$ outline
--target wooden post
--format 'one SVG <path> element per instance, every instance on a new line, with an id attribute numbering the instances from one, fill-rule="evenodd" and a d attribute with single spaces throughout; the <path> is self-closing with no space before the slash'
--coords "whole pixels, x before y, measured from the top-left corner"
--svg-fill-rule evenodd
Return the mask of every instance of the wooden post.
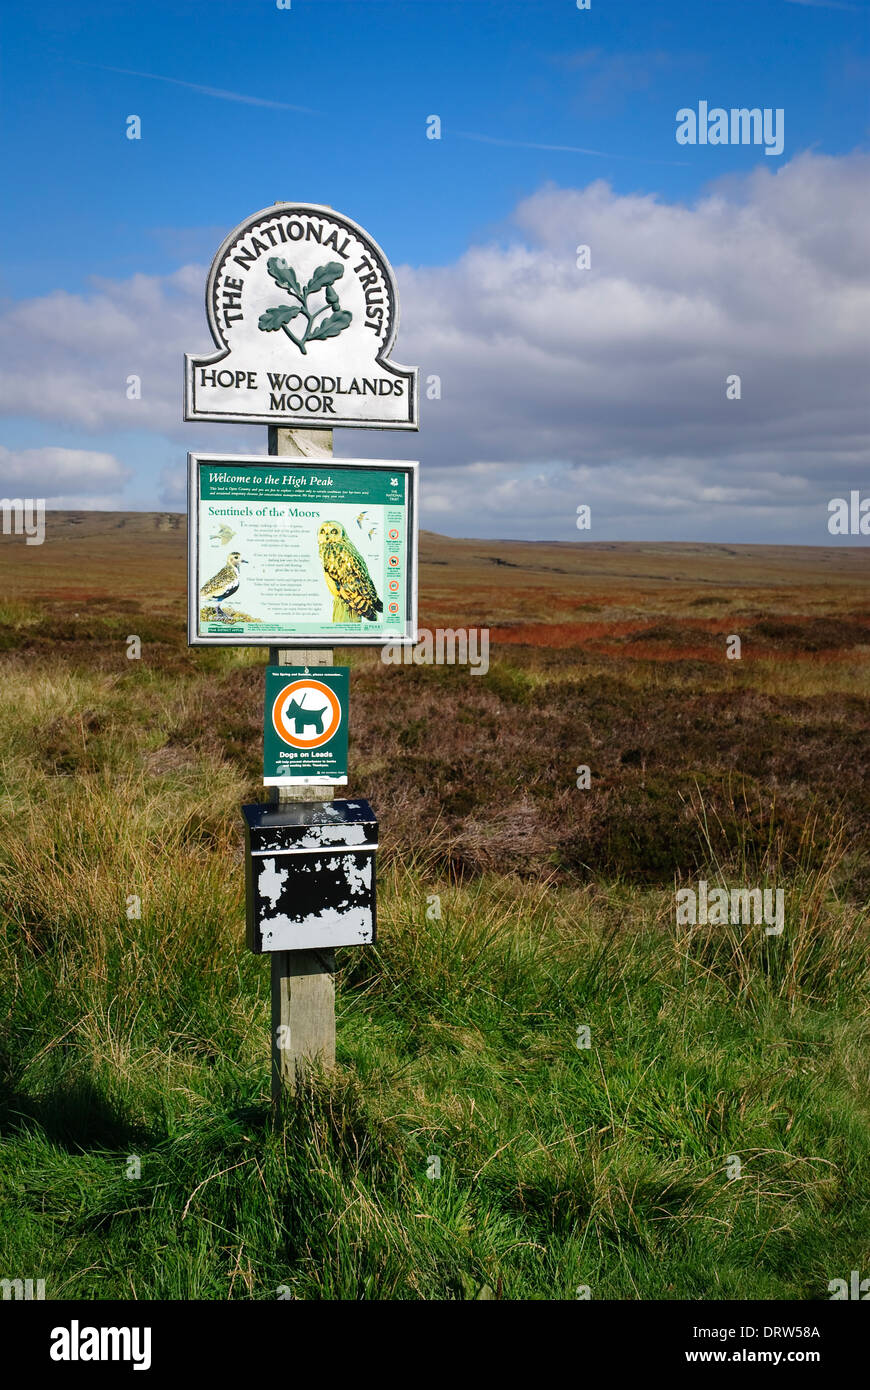
<path id="1" fill-rule="evenodd" d="M 277 1112 L 283 1099 L 296 1090 L 318 1066 L 328 1070 L 335 1066 L 335 951 L 300 950 L 271 952 L 272 1100 Z M 293 430 L 269 426 L 269 454 L 317 460 L 332 458 L 333 437 L 330 429 Z M 333 665 L 333 649 L 285 649 L 272 647 L 268 656 L 271 665 Z M 328 785 L 288 785 L 271 788 L 275 801 L 333 800 L 334 786 Z"/>

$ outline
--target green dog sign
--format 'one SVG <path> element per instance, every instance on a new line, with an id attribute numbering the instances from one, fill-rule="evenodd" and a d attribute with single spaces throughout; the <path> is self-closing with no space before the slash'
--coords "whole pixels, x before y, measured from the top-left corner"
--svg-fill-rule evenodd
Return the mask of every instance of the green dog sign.
<path id="1" fill-rule="evenodd" d="M 347 784 L 349 667 L 275 667 L 266 668 L 264 727 L 264 786 L 286 784 Z"/>

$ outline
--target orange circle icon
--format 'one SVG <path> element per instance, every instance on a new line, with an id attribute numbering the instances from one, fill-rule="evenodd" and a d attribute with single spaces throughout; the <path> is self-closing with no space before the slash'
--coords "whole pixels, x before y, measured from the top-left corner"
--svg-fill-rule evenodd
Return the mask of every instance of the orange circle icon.
<path id="1" fill-rule="evenodd" d="M 278 735 L 284 743 L 298 749 L 314 749 L 326 743 L 336 731 L 341 721 L 341 708 L 339 698 L 331 688 L 316 679 L 304 677 L 286 684 L 273 701 L 272 722 Z"/>

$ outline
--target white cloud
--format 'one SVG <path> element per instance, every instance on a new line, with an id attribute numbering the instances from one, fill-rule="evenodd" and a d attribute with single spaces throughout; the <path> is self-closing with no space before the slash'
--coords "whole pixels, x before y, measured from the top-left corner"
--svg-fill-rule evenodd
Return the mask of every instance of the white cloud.
<path id="1" fill-rule="evenodd" d="M 723 179 L 693 204 L 670 203 L 655 195 L 619 195 L 600 179 L 581 189 L 544 188 L 520 203 L 500 240 L 473 247 L 453 265 L 399 269 L 403 326 L 396 358 L 421 365 L 424 385 L 420 436 L 356 433 L 337 438 L 339 452 L 419 456 L 422 461 L 423 524 L 461 534 L 541 535 L 577 539 L 572 520 L 578 502 L 593 504 L 593 536 L 689 537 L 725 527 L 724 539 L 828 539 L 817 527 L 820 502 L 866 483 L 867 420 L 865 402 L 870 270 L 863 230 L 870 219 L 870 159 L 863 155 L 834 158 L 805 153 L 777 169 Z M 191 426 L 181 423 L 182 354 L 210 348 L 202 301 L 206 267 L 190 265 L 169 276 L 95 282 L 88 294 L 54 293 L 6 308 L 0 330 L 18 351 L 0 386 L 0 411 L 88 429 L 148 428 L 191 444 Z M 168 471 L 161 479 L 160 505 L 184 506 L 183 478 Z M 209 440 L 227 452 L 241 445 L 227 426 L 208 426 Z M 442 400 L 427 401 L 424 381 L 430 372 L 442 377 Z M 726 401 L 725 380 L 733 372 L 742 376 L 742 400 Z M 142 400 L 126 400 L 126 376 L 141 375 Z M 591 246 L 591 270 L 576 268 L 576 247 Z"/>
<path id="2" fill-rule="evenodd" d="M 91 293 L 74 295 L 60 289 L 38 298 L 11 304 L 2 315 L 0 327 L 4 340 L 17 346 L 0 380 L 0 412 L 9 415 L 30 415 L 82 428 L 162 428 L 180 422 L 183 352 L 200 343 L 207 348 L 210 340 L 201 305 L 206 268 L 189 266 L 165 278 L 137 275 L 122 283 L 95 279 Z M 141 399 L 127 399 L 127 378 L 134 374 L 141 379 Z"/>
<path id="3" fill-rule="evenodd" d="M 123 508 L 123 489 L 133 472 L 110 453 L 54 447 L 13 450 L 0 446 L 0 493 L 8 497 L 25 495 L 29 498 L 43 498 L 48 506 L 63 508 L 102 509 Z"/>
<path id="4" fill-rule="evenodd" d="M 404 271 L 402 357 L 442 377 L 442 400 L 425 404 L 426 454 L 437 467 L 423 473 L 424 509 L 430 481 L 495 534 L 569 536 L 576 502 L 593 502 L 593 526 L 605 522 L 609 535 L 690 536 L 725 526 L 728 539 L 795 536 L 826 542 L 821 502 L 867 480 L 866 364 L 870 300 L 870 268 L 863 231 L 870 216 L 870 159 L 803 155 L 774 174 L 762 168 L 745 179 L 724 181 L 692 206 L 667 203 L 654 196 L 618 196 L 601 180 L 581 190 L 546 188 L 518 205 L 514 219 L 520 235 L 508 244 L 474 247 L 453 267 Z M 497 461 L 505 482 L 480 487 L 466 470 L 457 473 L 451 495 L 444 492 L 444 468 L 472 461 Z M 726 400 L 726 376 L 741 375 L 742 400 Z M 576 248 L 591 246 L 591 271 L 576 269 Z M 456 530 L 475 531 L 467 516 Z"/>
<path id="5" fill-rule="evenodd" d="M 187 467 L 180 465 L 176 467 L 166 467 L 161 470 L 160 477 L 159 503 L 161 507 L 185 509 L 187 499 Z"/>

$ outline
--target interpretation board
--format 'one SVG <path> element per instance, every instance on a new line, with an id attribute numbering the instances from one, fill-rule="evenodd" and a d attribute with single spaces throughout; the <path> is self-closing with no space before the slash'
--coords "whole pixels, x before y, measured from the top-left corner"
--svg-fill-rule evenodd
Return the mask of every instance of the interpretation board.
<path id="1" fill-rule="evenodd" d="M 184 419 L 258 423 L 293 427 L 418 429 L 418 371 L 389 361 L 399 322 L 398 296 L 392 269 L 378 245 L 354 221 L 319 204 L 277 203 L 248 217 L 225 238 L 212 265 L 206 287 L 206 314 L 217 351 L 205 356 L 186 355 Z"/>
<path id="2" fill-rule="evenodd" d="M 349 668 L 337 666 L 317 667 L 270 667 L 266 671 L 264 725 L 264 786 L 329 784 L 342 785 L 347 784 Z"/>
<path id="3" fill-rule="evenodd" d="M 276 456 L 189 454 L 189 607 L 188 640 L 191 645 L 306 646 L 413 644 L 417 641 L 417 462 L 349 459 L 287 462 Z"/>

